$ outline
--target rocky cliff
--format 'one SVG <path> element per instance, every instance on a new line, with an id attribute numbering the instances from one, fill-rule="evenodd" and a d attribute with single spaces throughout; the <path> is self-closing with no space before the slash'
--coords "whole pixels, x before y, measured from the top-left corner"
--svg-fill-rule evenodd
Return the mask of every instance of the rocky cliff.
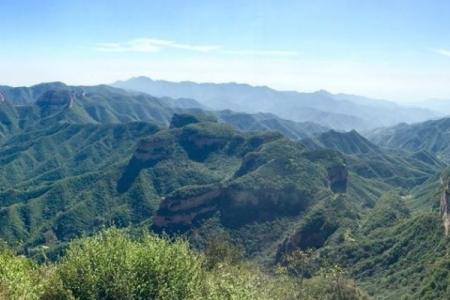
<path id="1" fill-rule="evenodd" d="M 441 183 L 443 187 L 443 190 L 441 195 L 440 204 L 440 212 L 443 223 L 443 224 L 445 231 L 445 235 L 448 236 L 450 227 L 450 217 L 449 213 L 450 207 L 450 183 L 448 178 L 445 178 L 441 177 Z"/>
<path id="2" fill-rule="evenodd" d="M 347 188 L 347 185 L 348 171 L 345 165 L 341 164 L 339 165 L 335 165 L 327 168 L 327 172 L 328 174 L 327 178 L 328 184 L 331 190 L 336 193 L 345 193 Z"/>
<path id="3" fill-rule="evenodd" d="M 305 152 L 305 148 L 301 144 L 291 141 L 276 133 L 258 133 L 238 134 L 234 129 L 208 119 L 204 122 L 199 116 L 175 115 L 169 129 L 162 130 L 148 138 L 141 141 L 118 183 L 117 190 L 121 193 L 128 191 L 143 169 L 149 178 L 163 171 L 172 185 L 160 186 L 157 180 L 152 180 L 162 199 L 153 221 L 153 229 L 159 232 L 164 231 L 170 233 L 183 232 L 199 226 L 207 219 L 215 215 L 223 226 L 229 228 L 237 228 L 254 223 L 273 221 L 278 218 L 297 216 L 309 208 L 324 194 L 330 194 L 330 189 L 336 193 L 345 193 L 347 184 L 347 169 L 338 153 L 327 151 L 315 156 Z M 226 162 L 232 163 L 233 168 L 223 168 Z"/>
<path id="4" fill-rule="evenodd" d="M 216 212 L 218 207 L 218 198 L 221 192 L 220 186 L 216 185 L 209 185 L 205 186 L 197 186 L 184 188 L 177 191 L 171 195 L 163 199 L 161 203 L 158 211 L 153 221 L 153 229 L 158 232 L 164 231 L 170 233 L 183 232 L 195 226 L 200 224 L 202 220 L 210 216 Z"/>

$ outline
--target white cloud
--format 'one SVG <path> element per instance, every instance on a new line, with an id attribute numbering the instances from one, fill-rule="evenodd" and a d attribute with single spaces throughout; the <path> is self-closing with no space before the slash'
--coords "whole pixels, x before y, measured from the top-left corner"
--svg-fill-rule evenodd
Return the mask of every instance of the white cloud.
<path id="1" fill-rule="evenodd" d="M 281 57 L 292 57 L 300 55 L 300 53 L 295 51 L 277 50 L 259 50 L 244 49 L 240 50 L 227 50 L 221 51 L 225 54 L 237 55 L 248 56 L 262 56 Z"/>
<path id="2" fill-rule="evenodd" d="M 228 50 L 218 45 L 196 45 L 179 43 L 174 41 L 149 38 L 138 38 L 126 42 L 120 43 L 115 42 L 101 43 L 96 44 L 95 48 L 97 51 L 108 52 L 131 52 L 152 53 L 159 52 L 165 49 L 179 49 L 200 52 L 216 52 L 220 54 L 243 56 L 255 56 L 278 57 L 290 57 L 297 56 L 300 54 L 294 51 L 280 50 L 269 50 L 247 49 L 242 49 Z"/>
<path id="3" fill-rule="evenodd" d="M 208 52 L 220 49 L 221 47 L 222 46 L 206 45 L 195 45 L 181 44 L 175 43 L 171 46 L 174 48 L 189 50 L 197 51 L 202 52 Z"/>
<path id="4" fill-rule="evenodd" d="M 177 43 L 173 41 L 167 40 L 156 39 L 148 38 L 141 38 L 135 39 L 122 43 L 100 43 L 96 45 L 95 49 L 99 51 L 110 52 L 134 52 L 151 53 L 158 52 L 164 49 L 172 48 L 179 49 L 202 52 L 208 52 L 216 50 L 222 47 L 215 45 L 196 45 Z"/>
<path id="5" fill-rule="evenodd" d="M 432 51 L 438 54 L 450 57 L 450 50 L 444 49 L 432 49 Z"/>

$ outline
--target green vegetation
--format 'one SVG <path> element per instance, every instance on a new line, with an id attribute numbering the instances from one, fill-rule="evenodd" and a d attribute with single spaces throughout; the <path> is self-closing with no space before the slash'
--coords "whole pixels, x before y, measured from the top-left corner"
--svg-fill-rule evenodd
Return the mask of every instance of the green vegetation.
<path id="1" fill-rule="evenodd" d="M 429 154 L 430 153 L 436 156 L 441 160 L 447 163 L 450 163 L 450 147 L 448 140 L 450 129 L 450 118 L 443 118 L 436 120 L 432 120 L 420 123 L 408 125 L 409 124 L 400 124 L 393 127 L 376 130 L 370 134 L 371 140 L 382 146 L 397 149 L 403 149 L 412 152 L 416 152 Z"/>
<path id="2" fill-rule="evenodd" d="M 276 132 L 252 132 L 253 126 L 295 126 L 281 122 L 267 121 L 266 116 L 254 116 L 257 123 L 229 112 L 204 114 L 197 110 L 187 112 L 174 106 L 182 100 L 161 99 L 108 87 L 70 87 L 57 82 L 31 88 L 9 89 L 5 96 L 9 100 L 0 104 L 0 239 L 6 241 L 12 250 L 2 247 L 0 258 L 0 298 L 25 299 L 149 299 L 363 299 L 368 297 L 392 299 L 448 299 L 449 273 L 448 244 L 439 215 L 439 201 L 444 185 L 448 184 L 448 171 L 443 173 L 444 163 L 427 150 L 386 149 L 372 143 L 354 131 L 347 133 L 331 131 L 301 141 L 291 140 Z M 217 121 L 213 115 L 242 127 L 243 132 Z M 292 131 L 292 139 L 301 137 Z M 110 227 L 123 228 L 103 231 Z"/>
<path id="3" fill-rule="evenodd" d="M 429 153 L 410 153 L 401 148 L 395 150 L 382 148 L 372 143 L 355 131 L 345 133 L 341 133 L 334 131 L 330 131 L 319 135 L 311 139 L 303 140 L 302 143 L 306 145 L 308 149 L 315 150 L 323 148 L 336 150 L 347 155 L 347 161 L 349 168 L 362 177 L 379 181 L 388 184 L 393 188 L 399 187 L 409 189 L 421 184 L 444 168 L 445 164 Z"/>
<path id="4" fill-rule="evenodd" d="M 3 250 L 0 254 L 0 296 L 10 299 L 338 299 L 365 299 L 364 294 L 337 269 L 331 269 L 307 280 L 301 281 L 289 276 L 281 269 L 275 274 L 266 274 L 255 266 L 238 259 L 229 260 L 227 255 L 219 262 L 216 250 L 220 248 L 219 252 L 228 251 L 225 244 L 218 246 L 216 240 L 213 252 L 207 251 L 206 256 L 191 250 L 187 242 L 179 239 L 170 240 L 145 233 L 133 238 L 127 233 L 111 228 L 92 237 L 84 238 L 72 242 L 65 254 L 58 262 L 39 266 L 25 258 L 16 256 L 8 250 Z M 208 255 L 214 255 L 217 262 L 213 265 L 207 264 Z"/>
<path id="5" fill-rule="evenodd" d="M 403 297 L 407 299 L 447 299 L 449 295 L 447 288 L 450 277 L 448 273 L 448 265 L 450 261 L 448 254 L 449 241 L 444 233 L 442 224 L 436 212 L 426 213 L 417 213 L 408 209 L 407 199 L 403 199 L 397 193 L 390 193 L 383 196 L 372 211 L 359 222 L 360 226 L 351 228 L 341 233 L 341 236 L 320 250 L 322 256 L 339 264 L 347 270 L 371 296 L 390 299 L 399 299 Z"/>
<path id="6" fill-rule="evenodd" d="M 44 288 L 44 282 L 42 279 L 45 267 L 43 267 L 41 272 L 38 266 L 25 257 L 16 256 L 12 251 L 7 249 L 3 246 L 0 252 L 0 299 L 38 299 Z"/>

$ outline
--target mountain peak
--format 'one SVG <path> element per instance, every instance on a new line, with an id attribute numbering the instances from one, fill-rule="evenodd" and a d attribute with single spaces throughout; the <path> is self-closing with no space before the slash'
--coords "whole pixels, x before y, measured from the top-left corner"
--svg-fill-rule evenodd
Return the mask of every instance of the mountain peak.
<path id="1" fill-rule="evenodd" d="M 47 87 L 50 88 L 60 88 L 69 87 L 63 82 L 59 81 L 56 81 L 52 82 L 44 82 L 31 86 L 31 88 Z"/>
<path id="2" fill-rule="evenodd" d="M 330 96 L 334 95 L 332 94 L 326 90 L 325 89 L 321 89 L 313 93 L 326 96 Z"/>

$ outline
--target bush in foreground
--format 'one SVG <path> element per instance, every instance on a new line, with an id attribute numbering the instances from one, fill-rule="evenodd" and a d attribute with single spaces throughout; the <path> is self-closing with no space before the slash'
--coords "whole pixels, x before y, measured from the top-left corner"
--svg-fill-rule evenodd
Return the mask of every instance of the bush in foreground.
<path id="1" fill-rule="evenodd" d="M 255 265 L 235 259 L 231 260 L 225 257 L 223 262 L 214 255 L 214 264 L 204 256 L 191 249 L 185 240 L 171 240 L 147 234 L 135 240 L 125 232 L 111 228 L 92 237 L 80 239 L 71 243 L 64 256 L 55 264 L 39 266 L 24 257 L 20 257 L 7 250 L 0 251 L 0 299 L 151 299 L 300 299 L 363 299 L 364 297 L 351 282 L 331 272 L 308 279 L 302 280 L 289 276 L 287 270 L 282 270 L 276 274 L 268 274 L 263 272 Z M 214 248 L 213 253 L 227 253 L 222 246 Z"/>
<path id="2" fill-rule="evenodd" d="M 93 237 L 74 242 L 69 248 L 66 254 L 57 265 L 57 274 L 61 280 L 65 289 L 70 290 L 76 298 L 87 299 L 192 299 L 200 297 L 199 288 L 203 280 L 202 263 L 201 258 L 191 250 L 185 241 L 177 240 L 172 242 L 166 239 L 156 237 L 152 235 L 147 235 L 139 240 L 133 240 L 125 234 L 117 230 L 113 229 L 101 233 Z"/>
<path id="3" fill-rule="evenodd" d="M 43 290 L 43 282 L 41 278 L 40 270 L 37 265 L 33 264 L 31 261 L 24 257 L 17 256 L 11 251 L 1 246 L 0 251 L 0 299 L 38 299 Z"/>

